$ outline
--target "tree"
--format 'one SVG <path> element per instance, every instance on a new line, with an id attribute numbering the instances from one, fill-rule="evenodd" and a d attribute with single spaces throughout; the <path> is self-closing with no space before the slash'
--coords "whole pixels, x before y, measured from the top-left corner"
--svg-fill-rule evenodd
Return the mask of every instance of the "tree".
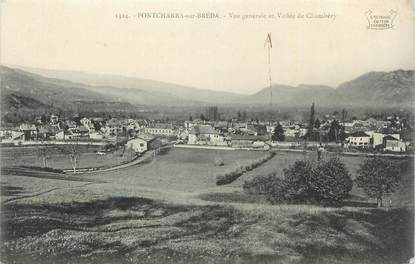
<path id="1" fill-rule="evenodd" d="M 300 131 L 299 133 L 298 131 L 294 133 L 294 136 L 295 140 L 297 143 L 298 145 L 300 142 Z"/>
<path id="2" fill-rule="evenodd" d="M 42 124 L 46 124 L 47 122 L 47 118 L 45 114 L 42 114 L 41 117 L 41 122 Z"/>
<path id="3" fill-rule="evenodd" d="M 308 133 L 307 137 L 309 138 L 314 133 L 312 133 L 313 131 L 315 119 L 315 106 L 314 102 L 313 102 L 310 109 L 310 116 L 308 130 L 307 135 Z"/>
<path id="4" fill-rule="evenodd" d="M 272 135 L 272 140 L 275 141 L 284 141 L 285 137 L 283 128 L 281 124 L 279 122 L 276 127 L 274 129 L 274 133 Z"/>
<path id="5" fill-rule="evenodd" d="M 313 168 L 312 164 L 308 161 L 297 161 L 287 169 L 284 169 L 284 195 L 285 199 L 291 202 L 307 202 L 312 200 L 313 192 L 310 183 L 311 175 L 312 177 Z"/>
<path id="6" fill-rule="evenodd" d="M 247 120 L 247 113 L 245 110 L 242 114 L 242 120 L 245 121 Z"/>
<path id="7" fill-rule="evenodd" d="M 339 123 L 335 118 L 331 123 L 328 134 L 328 140 L 331 141 L 338 142 L 339 138 L 339 132 L 341 128 L 340 124 Z"/>
<path id="8" fill-rule="evenodd" d="M 387 160 L 383 158 L 376 157 L 372 159 L 368 159 L 362 164 L 358 170 L 358 176 L 355 180 L 358 187 L 362 188 L 369 197 L 377 199 L 377 203 L 378 207 L 383 207 L 383 198 L 385 194 L 391 194 L 397 189 L 400 178 L 400 171 L 399 167 L 396 163 Z"/>
<path id="9" fill-rule="evenodd" d="M 344 140 L 346 136 L 345 133 L 345 122 L 347 115 L 347 111 L 344 109 L 342 109 L 342 123 L 341 132 L 342 148 L 344 145 Z"/>
<path id="10" fill-rule="evenodd" d="M 339 205 L 343 199 L 347 197 L 353 186 L 353 182 L 344 164 L 339 159 L 335 158 L 327 161 L 314 164 L 308 161 L 299 160 L 288 168 L 284 170 L 284 178 L 276 180 L 276 174 L 258 177 L 254 180 L 246 182 L 242 188 L 250 193 L 265 194 L 268 200 L 272 203 L 288 202 L 289 203 L 316 203 L 326 205 Z"/>
<path id="11" fill-rule="evenodd" d="M 45 169 L 47 166 L 47 160 L 50 159 L 51 154 L 51 150 L 48 145 L 42 144 L 37 146 L 37 154 L 39 158 L 40 159 L 42 160 L 42 164 Z"/>
<path id="12" fill-rule="evenodd" d="M 317 118 L 314 123 L 314 128 L 319 129 L 321 125 L 321 121 Z"/>
<path id="13" fill-rule="evenodd" d="M 93 124 L 95 131 L 100 131 L 102 127 L 102 123 L 100 121 L 97 121 L 93 122 Z"/>
<path id="14" fill-rule="evenodd" d="M 339 205 L 343 199 L 347 197 L 353 186 L 353 182 L 349 173 L 344 164 L 337 158 L 333 158 L 326 161 L 320 162 L 318 164 L 313 170 L 310 180 L 310 184 L 313 191 L 314 198 L 320 203 L 326 205 Z"/>
<path id="15" fill-rule="evenodd" d="M 72 118 L 72 122 L 73 120 L 75 122 L 77 126 L 81 126 L 82 125 L 80 121 L 82 119 L 81 116 L 77 115 L 76 115 Z"/>
<path id="16" fill-rule="evenodd" d="M 80 151 L 78 142 L 74 142 L 74 143 L 67 144 L 63 150 L 65 154 L 69 157 L 71 164 L 71 165 L 73 169 L 73 173 L 76 173 L 76 170 L 81 153 Z"/>

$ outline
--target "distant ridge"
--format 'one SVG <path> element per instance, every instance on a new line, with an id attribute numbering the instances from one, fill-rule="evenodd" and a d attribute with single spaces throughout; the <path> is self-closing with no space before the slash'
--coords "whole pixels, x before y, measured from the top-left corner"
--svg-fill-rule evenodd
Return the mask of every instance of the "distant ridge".
<path id="1" fill-rule="evenodd" d="M 16 69 L 9 68 L 4 66 L 0 66 L 0 70 L 1 104 L 2 114 L 12 110 L 32 110 L 43 111 L 47 109 L 56 108 L 66 110 L 77 110 L 100 111 L 104 110 L 111 111 L 122 111 L 127 109 L 131 110 L 137 107 L 122 101 L 117 101 L 109 96 L 91 91 L 86 85 L 58 79 L 48 78 Z"/>
<path id="2" fill-rule="evenodd" d="M 26 96 L 32 96 L 37 100 L 45 99 L 43 93 L 50 93 L 59 89 L 71 88 L 71 92 L 67 91 L 66 98 L 73 99 L 78 95 L 80 100 L 94 100 L 124 102 L 131 105 L 168 106 L 200 106 L 212 104 L 221 105 L 268 105 L 270 93 L 269 87 L 263 89 L 252 95 L 246 95 L 217 91 L 200 89 L 168 83 L 122 76 L 93 74 L 76 71 L 65 71 L 38 69 L 20 67 L 26 70 L 13 69 L 3 66 L 2 69 L 8 69 L 15 75 L 21 75 L 18 79 L 22 81 L 26 80 L 25 87 L 32 85 L 32 94 L 22 94 Z M 295 87 L 286 85 L 276 84 L 271 85 L 274 107 L 299 107 L 308 106 L 313 102 L 322 107 L 341 106 L 362 106 L 403 107 L 412 106 L 414 95 L 414 70 L 399 70 L 388 72 L 372 72 L 366 73 L 352 80 L 342 83 L 336 88 L 323 85 L 311 85 L 303 84 Z M 27 83 L 27 78 L 35 79 L 31 84 Z M 35 92 L 34 87 L 43 90 Z M 6 77 L 5 86 L 9 81 Z M 11 74 L 6 72 L 1 74 Z"/>
<path id="3" fill-rule="evenodd" d="M 123 100 L 133 103 L 148 105 L 164 104 L 180 106 L 184 104 L 189 105 L 209 104 L 213 102 L 221 104 L 240 100 L 246 96 L 234 93 L 217 91 L 197 88 L 175 84 L 158 81 L 115 75 L 110 75 L 90 73 L 75 71 L 41 69 L 18 66 L 15 66 L 25 71 L 41 75 L 47 77 L 60 79 L 82 83 L 88 85 L 90 90 L 111 95 Z M 119 88 L 125 88 L 121 93 Z"/>

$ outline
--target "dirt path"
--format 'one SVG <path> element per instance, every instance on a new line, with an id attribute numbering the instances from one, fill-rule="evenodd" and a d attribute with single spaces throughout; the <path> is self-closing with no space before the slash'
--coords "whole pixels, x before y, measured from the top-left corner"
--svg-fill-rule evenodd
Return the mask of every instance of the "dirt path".
<path id="1" fill-rule="evenodd" d="M 89 173 L 104 172 L 117 170 L 125 168 L 139 164 L 154 156 L 155 151 L 153 150 L 151 151 L 147 151 L 143 156 L 136 159 L 128 163 L 120 165 L 105 169 L 100 170 L 81 172 L 84 173 Z"/>
<path id="2" fill-rule="evenodd" d="M 76 186 L 67 187 L 63 188 L 52 188 L 45 191 L 40 192 L 28 195 L 22 195 L 17 197 L 13 197 L 2 201 L 3 204 L 7 204 L 11 202 L 13 202 L 24 199 L 28 198 L 32 198 L 34 197 L 43 195 L 58 190 L 70 189 L 81 188 L 87 186 L 87 185 L 96 184 L 96 183 L 89 182 L 87 183 L 82 185 Z"/>
<path id="3" fill-rule="evenodd" d="M 90 182 L 92 181 L 79 177 L 77 177 L 73 175 L 69 175 L 60 173 L 48 172 L 34 169 L 19 167 L 5 167 L 1 168 L 1 174 L 4 175 L 11 175 L 16 176 L 31 177 L 49 179 L 57 180 L 72 181 Z"/>

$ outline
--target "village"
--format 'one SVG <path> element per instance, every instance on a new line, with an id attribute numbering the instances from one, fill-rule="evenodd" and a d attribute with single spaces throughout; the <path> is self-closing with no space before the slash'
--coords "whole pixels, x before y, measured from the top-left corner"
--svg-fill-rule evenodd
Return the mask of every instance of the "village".
<path id="1" fill-rule="evenodd" d="M 238 117 L 227 120 L 222 120 L 217 106 L 206 107 L 205 113 L 194 119 L 190 116 L 186 121 L 137 119 L 127 118 L 111 118 L 76 116 L 64 119 L 55 114 L 43 115 L 32 122 L 19 124 L 14 127 L 0 129 L 1 146 L 23 146 L 43 144 L 69 144 L 74 143 L 106 146 L 103 150 L 110 150 L 110 146 L 132 148 L 138 156 L 150 149 L 158 148 L 163 145 L 175 145 L 181 147 L 191 147 L 268 150 L 273 148 L 288 149 L 310 149 L 318 147 L 329 151 L 377 153 L 412 154 L 413 150 L 411 141 L 406 138 L 407 131 L 411 128 L 406 118 L 395 115 L 388 116 L 385 120 L 378 120 L 374 118 L 369 118 L 365 120 L 353 119 L 348 120 L 327 114 L 320 119 L 314 117 L 314 103 L 310 119 L 306 122 L 287 120 L 276 121 L 270 120 L 248 120 L 238 113 Z M 99 151 L 98 154 L 105 155 L 105 151 Z"/>

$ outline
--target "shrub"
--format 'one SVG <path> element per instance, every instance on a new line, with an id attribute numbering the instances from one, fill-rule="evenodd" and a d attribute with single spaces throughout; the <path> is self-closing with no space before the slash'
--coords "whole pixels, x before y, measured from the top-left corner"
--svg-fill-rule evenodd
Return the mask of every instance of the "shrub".
<path id="1" fill-rule="evenodd" d="M 263 176 L 263 175 L 256 177 L 251 180 L 247 181 L 245 181 L 243 185 L 243 189 L 246 193 L 251 194 L 265 194 L 270 193 L 270 188 L 273 183 L 278 180 L 281 180 L 276 177 L 276 173 L 275 171 L 271 173 L 271 174 Z"/>
<path id="2" fill-rule="evenodd" d="M 216 184 L 218 185 L 222 185 L 231 183 L 234 181 L 243 174 L 243 172 L 240 167 L 235 168 L 237 169 L 227 172 L 223 173 L 225 174 L 220 174 L 216 176 Z"/>
<path id="3" fill-rule="evenodd" d="M 278 178 L 275 171 L 267 175 L 255 177 L 255 178 L 249 181 L 245 181 L 243 185 L 244 191 L 249 194 L 256 194 L 265 195 L 267 200 L 274 204 L 284 202 L 286 201 L 285 194 L 285 182 L 280 178 Z"/>
<path id="4" fill-rule="evenodd" d="M 223 166 L 224 164 L 224 163 L 223 159 L 219 157 L 215 157 L 214 160 L 215 167 L 216 166 Z"/>
<path id="5" fill-rule="evenodd" d="M 47 167 L 31 166 L 20 166 L 23 168 L 27 168 L 41 171 L 57 173 L 63 173 L 63 170 L 62 169 L 58 169 Z"/>
<path id="6" fill-rule="evenodd" d="M 273 204 L 283 203 L 287 201 L 286 192 L 286 183 L 283 179 L 276 177 L 275 177 L 269 182 L 269 186 L 267 187 L 269 191 L 265 195 L 267 200 L 271 202 Z"/>

